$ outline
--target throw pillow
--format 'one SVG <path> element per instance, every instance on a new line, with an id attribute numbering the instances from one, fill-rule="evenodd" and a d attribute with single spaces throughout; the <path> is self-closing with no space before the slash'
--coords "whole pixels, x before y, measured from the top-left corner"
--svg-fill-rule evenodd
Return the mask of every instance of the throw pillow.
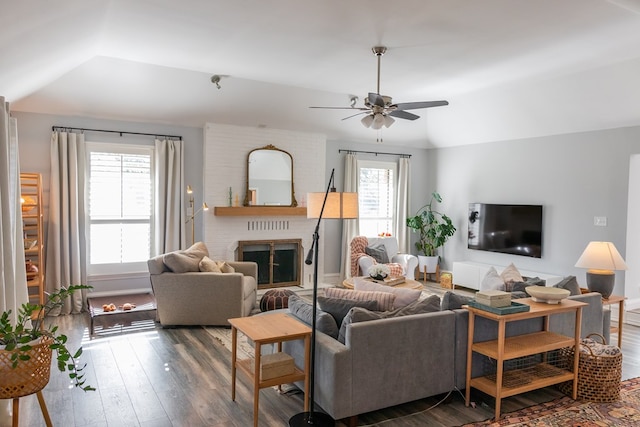
<path id="1" fill-rule="evenodd" d="M 389 261 L 385 246 L 382 244 L 377 244 L 365 247 L 365 253 L 375 259 L 377 263 L 384 264 L 390 263 Z"/>
<path id="2" fill-rule="evenodd" d="M 426 298 L 422 300 L 417 301 L 397 310 L 394 310 L 393 317 L 403 316 L 408 315 L 428 313 L 440 311 L 441 305 L 440 298 L 436 295 L 431 295 Z"/>
<path id="3" fill-rule="evenodd" d="M 395 299 L 395 295 L 389 292 L 371 291 L 361 291 L 333 288 L 327 288 L 325 291 L 325 296 L 331 298 L 347 299 L 351 300 L 366 301 L 376 300 L 378 303 L 377 311 L 388 311 L 393 309 Z"/>
<path id="4" fill-rule="evenodd" d="M 496 290 L 505 291 L 505 284 L 502 278 L 498 274 L 496 269 L 492 266 L 487 272 L 485 276 L 480 284 L 480 291 L 491 290 Z"/>
<path id="5" fill-rule="evenodd" d="M 163 260 L 164 264 L 174 273 L 199 272 L 199 264 L 203 257 L 209 255 L 206 245 L 202 242 L 197 242 L 189 248 L 185 250 L 171 252 L 164 255 Z"/>
<path id="6" fill-rule="evenodd" d="M 441 311 L 460 309 L 464 305 L 466 305 L 470 301 L 474 299 L 473 297 L 463 296 L 450 291 L 448 291 L 442 296 L 441 307 Z"/>
<path id="7" fill-rule="evenodd" d="M 416 301 L 402 308 L 393 311 L 383 312 L 375 312 L 359 307 L 355 307 L 349 310 L 345 316 L 340 326 L 338 337 L 338 341 L 344 344 L 346 336 L 346 329 L 350 324 L 372 320 L 399 317 L 409 315 L 436 312 L 440 311 L 440 298 L 436 295 L 432 295 L 422 300 Z"/>
<path id="8" fill-rule="evenodd" d="M 553 287 L 565 289 L 570 291 L 570 296 L 581 295 L 580 285 L 578 284 L 575 276 L 567 276 L 562 280 L 553 286 Z"/>
<path id="9" fill-rule="evenodd" d="M 216 261 L 211 260 L 208 256 L 204 256 L 200 262 L 199 263 L 199 271 L 204 272 L 213 272 L 220 273 L 221 271 Z"/>
<path id="10" fill-rule="evenodd" d="M 224 261 L 216 261 L 216 263 L 218 267 L 222 273 L 234 273 L 235 271 L 235 269 L 226 262 Z"/>
<path id="11" fill-rule="evenodd" d="M 288 308 L 291 314 L 306 324 L 311 326 L 313 317 L 313 307 L 311 303 L 294 294 L 289 296 L 288 301 Z M 324 333 L 337 340 L 339 330 L 334 317 L 328 313 L 316 308 L 316 330 Z"/>
<path id="12" fill-rule="evenodd" d="M 338 327 L 340 327 L 344 318 L 351 308 L 356 307 L 362 307 L 371 310 L 376 310 L 378 306 L 377 301 L 373 300 L 353 300 L 318 296 L 318 304 L 320 309 L 332 315 Z"/>
<path id="13" fill-rule="evenodd" d="M 417 289 L 401 288 L 379 284 L 366 279 L 356 277 L 354 280 L 354 289 L 358 291 L 373 291 L 388 292 L 395 295 L 395 299 L 393 305 L 393 309 L 400 308 L 418 300 L 421 295 L 421 290 Z"/>
<path id="14" fill-rule="evenodd" d="M 508 285 L 515 282 L 523 282 L 524 280 L 522 276 L 518 270 L 512 262 L 510 265 L 503 270 L 500 276 L 505 284 Z"/>

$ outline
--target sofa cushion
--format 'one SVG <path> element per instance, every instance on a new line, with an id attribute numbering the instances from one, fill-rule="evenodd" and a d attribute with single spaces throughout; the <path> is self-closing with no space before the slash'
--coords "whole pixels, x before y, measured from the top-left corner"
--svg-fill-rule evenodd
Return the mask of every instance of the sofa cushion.
<path id="1" fill-rule="evenodd" d="M 295 294 L 288 297 L 288 308 L 291 314 L 306 324 L 311 326 L 313 317 L 313 308 L 312 304 Z M 324 333 L 335 339 L 338 339 L 338 327 L 334 318 L 332 315 L 320 309 L 316 309 L 316 330 Z"/>
<path id="2" fill-rule="evenodd" d="M 474 299 L 473 297 L 465 296 L 457 294 L 451 291 L 447 291 L 443 296 L 441 302 L 441 310 L 452 310 L 459 309 L 470 301 Z"/>
<path id="3" fill-rule="evenodd" d="M 575 276 L 567 276 L 562 280 L 553 286 L 553 287 L 565 289 L 570 291 L 570 296 L 581 295 L 580 287 Z"/>
<path id="4" fill-rule="evenodd" d="M 200 260 L 199 265 L 199 271 L 204 272 L 215 272 L 220 273 L 221 271 L 219 267 L 217 262 L 212 260 L 207 256 L 205 256 Z"/>
<path id="5" fill-rule="evenodd" d="M 504 281 L 497 272 L 497 270 L 493 266 L 489 268 L 480 285 L 480 291 L 491 290 L 496 290 L 505 291 L 505 285 Z"/>
<path id="6" fill-rule="evenodd" d="M 188 249 L 171 252 L 164 255 L 163 260 L 164 264 L 174 273 L 199 272 L 199 264 L 203 257 L 209 255 L 206 245 L 202 242 L 197 242 Z"/>
<path id="7" fill-rule="evenodd" d="M 346 336 L 346 329 L 350 324 L 365 321 L 413 315 L 440 311 L 440 298 L 436 295 L 432 295 L 422 300 L 416 301 L 402 308 L 393 311 L 381 312 L 372 311 L 361 307 L 353 307 L 345 316 L 340 326 L 338 337 L 338 341 L 344 344 Z"/>
<path id="8" fill-rule="evenodd" d="M 374 300 L 354 300 L 338 298 L 334 298 L 319 296 L 318 299 L 318 304 L 320 309 L 330 314 L 335 320 L 337 327 L 340 327 L 344 318 L 351 308 L 356 307 L 360 307 L 372 310 L 377 310 L 378 302 Z"/>
<path id="9" fill-rule="evenodd" d="M 365 247 L 365 253 L 375 259 L 377 263 L 384 264 L 389 263 L 389 259 L 384 244 L 376 244 Z"/>
<path id="10" fill-rule="evenodd" d="M 421 295 L 421 290 L 419 289 L 400 288 L 379 284 L 363 278 L 356 277 L 354 280 L 354 289 L 360 291 L 373 291 L 388 292 L 395 295 L 393 306 L 393 309 L 400 308 L 418 300 Z"/>
<path id="11" fill-rule="evenodd" d="M 325 296 L 331 298 L 336 298 L 353 300 L 364 301 L 369 301 L 374 300 L 378 302 L 377 311 L 387 311 L 392 310 L 396 296 L 390 292 L 372 291 L 361 291 L 344 289 L 334 288 L 327 288 L 325 291 Z"/>

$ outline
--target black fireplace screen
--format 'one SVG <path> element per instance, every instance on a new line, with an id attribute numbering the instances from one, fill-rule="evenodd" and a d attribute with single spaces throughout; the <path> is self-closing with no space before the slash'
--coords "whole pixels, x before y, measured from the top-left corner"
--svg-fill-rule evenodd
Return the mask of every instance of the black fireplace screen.
<path id="1" fill-rule="evenodd" d="M 285 286 L 300 285 L 300 262 L 301 244 L 300 240 L 292 240 L 281 241 L 275 240 L 273 241 L 247 241 L 239 242 L 238 259 L 244 261 L 252 261 L 258 263 L 258 284 L 259 288 L 264 288 Z"/>

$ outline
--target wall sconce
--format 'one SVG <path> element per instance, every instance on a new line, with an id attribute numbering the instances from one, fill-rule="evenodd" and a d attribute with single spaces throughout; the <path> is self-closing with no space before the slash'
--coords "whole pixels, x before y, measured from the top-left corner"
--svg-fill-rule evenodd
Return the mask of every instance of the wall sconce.
<path id="1" fill-rule="evenodd" d="M 613 243 L 609 242 L 600 242 L 592 241 L 588 245 L 574 266 L 588 269 L 586 275 L 588 289 L 593 292 L 599 292 L 606 300 L 611 294 L 615 284 L 615 270 L 626 270 L 627 266 Z"/>
<path id="2" fill-rule="evenodd" d="M 195 212 L 194 205 L 194 201 L 193 190 L 191 186 L 187 184 L 187 193 L 189 196 L 189 206 L 191 214 L 185 223 L 191 222 L 191 233 L 192 239 L 191 243 L 194 244 L 195 242 L 195 226 L 194 219 L 196 215 L 202 211 L 206 211 L 209 209 L 207 204 L 203 201 L 202 207 Z"/>

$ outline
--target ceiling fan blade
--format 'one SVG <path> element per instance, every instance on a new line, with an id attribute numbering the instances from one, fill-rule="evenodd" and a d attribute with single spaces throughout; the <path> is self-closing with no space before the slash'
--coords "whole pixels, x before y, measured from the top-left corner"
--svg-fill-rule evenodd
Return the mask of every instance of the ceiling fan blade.
<path id="1" fill-rule="evenodd" d="M 432 101 L 416 102 L 400 103 L 396 104 L 397 110 L 404 110 L 417 109 L 433 107 L 444 106 L 449 105 L 448 101 L 443 100 L 439 101 Z"/>
<path id="2" fill-rule="evenodd" d="M 369 109 L 364 107 L 329 107 L 315 106 L 311 106 L 308 108 L 323 109 L 337 109 L 352 110 L 356 110 L 369 111 Z"/>
<path id="3" fill-rule="evenodd" d="M 346 117 L 342 119 L 343 121 L 351 118 L 357 116 L 364 114 L 368 114 L 368 111 L 364 111 L 357 113 Z"/>
<path id="4" fill-rule="evenodd" d="M 372 105 L 375 105 L 380 107 L 384 107 L 385 105 L 383 97 L 381 95 L 374 93 L 369 93 L 368 96 L 369 103 Z"/>
<path id="5" fill-rule="evenodd" d="M 394 110 L 396 111 L 389 112 L 388 115 L 391 116 L 404 119 L 411 120 L 415 120 L 419 118 L 420 116 L 401 110 Z"/>

